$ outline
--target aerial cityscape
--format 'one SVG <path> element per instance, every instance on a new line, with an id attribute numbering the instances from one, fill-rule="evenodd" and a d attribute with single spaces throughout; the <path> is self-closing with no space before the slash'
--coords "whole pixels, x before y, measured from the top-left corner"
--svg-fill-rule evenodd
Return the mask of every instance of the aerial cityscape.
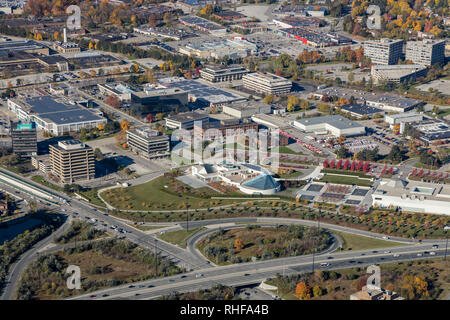
<path id="1" fill-rule="evenodd" d="M 151 300 L 150 306 L 170 300 L 179 308 L 172 311 L 181 316 L 217 318 L 228 315 L 275 315 L 272 306 L 294 301 L 339 300 L 450 300 L 450 264 L 447 256 L 450 221 L 450 9 L 448 0 L 160 0 L 0 0 L 0 300 Z M 185 301 L 222 302 L 218 305 L 188 305 Z"/>

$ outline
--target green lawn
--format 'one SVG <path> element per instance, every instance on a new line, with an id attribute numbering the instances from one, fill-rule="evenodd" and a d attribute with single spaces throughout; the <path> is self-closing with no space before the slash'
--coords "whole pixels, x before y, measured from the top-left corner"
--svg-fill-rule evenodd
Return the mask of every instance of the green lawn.
<path id="1" fill-rule="evenodd" d="M 359 250 L 374 249 L 381 248 L 398 246 L 402 245 L 401 243 L 371 238 L 342 232 L 338 232 L 332 231 L 342 238 L 344 242 L 343 246 L 343 250 Z"/>
<path id="2" fill-rule="evenodd" d="M 30 179 L 33 181 L 39 184 L 41 184 L 45 186 L 60 192 L 63 192 L 63 188 L 59 186 L 54 184 L 47 181 L 41 176 L 34 176 Z"/>
<path id="3" fill-rule="evenodd" d="M 81 191 L 77 193 L 88 199 L 90 203 L 91 203 L 98 206 L 105 207 L 107 206 L 101 200 L 98 196 L 97 193 L 100 188 L 93 188 L 87 191 Z"/>
<path id="4" fill-rule="evenodd" d="M 374 183 L 368 180 L 360 179 L 356 176 L 340 176 L 325 174 L 322 179 L 316 181 L 333 183 L 336 184 L 340 184 L 351 185 L 355 184 L 356 185 L 369 187 Z"/>
<path id="5" fill-rule="evenodd" d="M 438 167 L 424 164 L 420 162 L 416 162 L 413 166 L 413 167 L 418 168 L 434 170 L 436 170 L 440 168 Z"/>
<path id="6" fill-rule="evenodd" d="M 298 177 L 302 175 L 304 173 L 300 171 L 296 171 L 290 174 L 279 174 L 279 177 L 283 179 L 288 179 Z"/>
<path id="7" fill-rule="evenodd" d="M 159 236 L 159 238 L 163 240 L 173 244 L 178 245 L 184 248 L 186 247 L 186 240 L 191 236 L 200 231 L 204 229 L 205 228 L 194 228 L 196 229 L 191 229 L 188 231 L 184 229 L 182 230 L 174 231 L 165 233 Z"/>
<path id="8" fill-rule="evenodd" d="M 291 149 L 287 146 L 279 146 L 281 147 L 271 149 L 271 152 L 276 153 L 276 152 L 284 154 L 299 155 L 303 155 L 303 153 L 295 151 Z"/>
<path id="9" fill-rule="evenodd" d="M 211 200 L 211 196 L 223 196 L 206 187 L 205 188 L 193 189 L 178 181 L 170 182 L 166 177 L 160 177 L 143 184 L 125 188 L 123 187 L 108 190 L 102 193 L 103 199 L 119 210 L 172 210 L 195 209 L 211 207 L 229 204 L 233 204 L 237 200 L 228 200 L 224 199 L 216 200 Z"/>

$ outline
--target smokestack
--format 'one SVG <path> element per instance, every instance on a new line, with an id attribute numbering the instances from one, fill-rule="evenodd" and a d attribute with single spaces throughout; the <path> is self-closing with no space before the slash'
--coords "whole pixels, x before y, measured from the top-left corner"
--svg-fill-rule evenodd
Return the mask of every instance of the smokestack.
<path id="1" fill-rule="evenodd" d="M 63 31 L 64 35 L 64 43 L 67 43 L 67 30 L 65 27 Z"/>

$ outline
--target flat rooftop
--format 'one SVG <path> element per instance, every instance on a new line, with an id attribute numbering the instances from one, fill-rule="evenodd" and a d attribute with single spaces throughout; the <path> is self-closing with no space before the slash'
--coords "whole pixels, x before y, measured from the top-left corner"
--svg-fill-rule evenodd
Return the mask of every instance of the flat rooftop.
<path id="1" fill-rule="evenodd" d="M 377 108 L 365 105 L 359 104 L 349 104 L 351 105 L 341 106 L 341 109 L 346 111 L 348 112 L 355 113 L 359 115 L 365 115 L 374 114 L 380 112 L 382 112 L 383 111 Z"/>
<path id="2" fill-rule="evenodd" d="M 58 125 L 102 120 L 103 118 L 96 115 L 90 111 L 81 107 L 78 105 L 69 103 L 65 100 L 59 99 L 55 99 L 49 96 L 30 97 L 20 101 L 12 99 L 12 100 L 22 106 L 24 110 L 30 114 L 34 114 L 38 117 L 49 122 L 53 122 Z"/>
<path id="3" fill-rule="evenodd" d="M 185 122 L 199 120 L 207 118 L 209 118 L 209 115 L 196 112 L 185 112 L 187 113 L 182 113 L 174 115 L 167 117 L 167 119 L 178 122 Z"/>
<path id="4" fill-rule="evenodd" d="M 296 120 L 296 122 L 302 124 L 306 126 L 321 124 L 325 123 L 339 129 L 343 129 L 359 127 L 363 127 L 364 126 L 354 121 L 348 119 L 342 116 L 336 115 L 328 115 L 330 116 L 325 116 Z"/>

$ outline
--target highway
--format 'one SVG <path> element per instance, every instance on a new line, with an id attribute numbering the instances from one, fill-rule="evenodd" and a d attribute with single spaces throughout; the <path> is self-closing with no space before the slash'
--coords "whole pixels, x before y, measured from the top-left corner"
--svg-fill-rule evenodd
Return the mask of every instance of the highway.
<path id="1" fill-rule="evenodd" d="M 107 230 L 114 226 L 125 231 L 119 235 L 150 250 L 156 250 L 162 257 L 166 257 L 188 271 L 181 275 L 145 281 L 133 284 L 106 289 L 73 298 L 74 299 L 90 299 L 91 294 L 96 299 L 150 299 L 176 291 L 193 291 L 203 288 L 209 288 L 219 283 L 232 286 L 240 286 L 258 283 L 277 274 L 287 274 L 312 271 L 312 255 L 298 256 L 224 266 L 216 266 L 209 261 L 195 249 L 195 243 L 203 236 L 224 226 L 231 227 L 237 223 L 268 224 L 298 224 L 314 227 L 318 226 L 317 221 L 283 218 L 235 218 L 201 221 L 189 221 L 189 228 L 207 227 L 208 229 L 192 236 L 187 242 L 187 250 L 178 247 L 156 238 L 128 225 L 126 220 L 113 217 L 104 212 L 93 207 L 89 204 L 49 189 L 60 198 L 62 203 L 59 207 L 63 212 L 75 218 L 90 220 L 94 217 L 97 221 L 93 224 L 98 228 Z M 426 255 L 427 258 L 441 257 L 444 253 L 445 240 L 423 240 L 421 244 L 414 240 L 392 237 L 388 240 L 399 242 L 400 246 L 379 250 L 368 250 L 337 252 L 340 241 L 335 241 L 331 247 L 324 252 L 316 254 L 314 268 L 321 268 L 319 263 L 331 263 L 326 269 L 336 269 L 397 261 L 405 261 L 424 258 L 424 251 L 435 252 L 435 255 Z M 320 227 L 334 231 L 340 231 L 373 238 L 383 239 L 384 235 L 320 222 Z M 36 251 L 45 247 L 53 237 L 49 237 L 48 242 L 39 242 L 34 251 L 30 251 L 23 255 L 17 263 L 21 270 L 35 258 Z M 21 274 L 13 266 L 9 276 L 9 284 L 16 284 Z M 13 287 L 11 285 L 2 298 L 12 298 Z M 176 223 L 163 223 L 166 225 L 177 224 L 186 229 L 186 221 Z M 30 182 L 27 178 L 16 176 L 21 179 Z M 431 247 L 435 244 L 439 245 L 438 249 Z M 393 256 L 398 253 L 398 257 Z"/>
<path id="2" fill-rule="evenodd" d="M 151 299 L 177 291 L 186 292 L 209 288 L 218 284 L 233 286 L 241 286 L 259 283 L 268 278 L 274 277 L 277 273 L 285 275 L 312 271 L 312 255 L 292 257 L 224 266 L 206 269 L 202 269 L 180 275 L 135 283 L 131 285 L 125 285 L 113 288 L 101 290 L 72 298 L 73 300 L 95 299 Z M 393 262 L 442 257 L 444 253 L 443 241 L 435 241 L 440 247 L 434 250 L 431 244 L 425 244 L 413 246 L 404 246 L 378 250 L 363 250 L 351 252 L 344 252 L 315 255 L 314 269 L 330 270 L 365 266 L 373 264 L 380 264 Z M 329 263 L 329 267 L 322 267 L 320 263 Z M 436 255 L 424 254 L 425 251 L 434 252 Z M 394 254 L 399 256 L 394 258 Z"/>

